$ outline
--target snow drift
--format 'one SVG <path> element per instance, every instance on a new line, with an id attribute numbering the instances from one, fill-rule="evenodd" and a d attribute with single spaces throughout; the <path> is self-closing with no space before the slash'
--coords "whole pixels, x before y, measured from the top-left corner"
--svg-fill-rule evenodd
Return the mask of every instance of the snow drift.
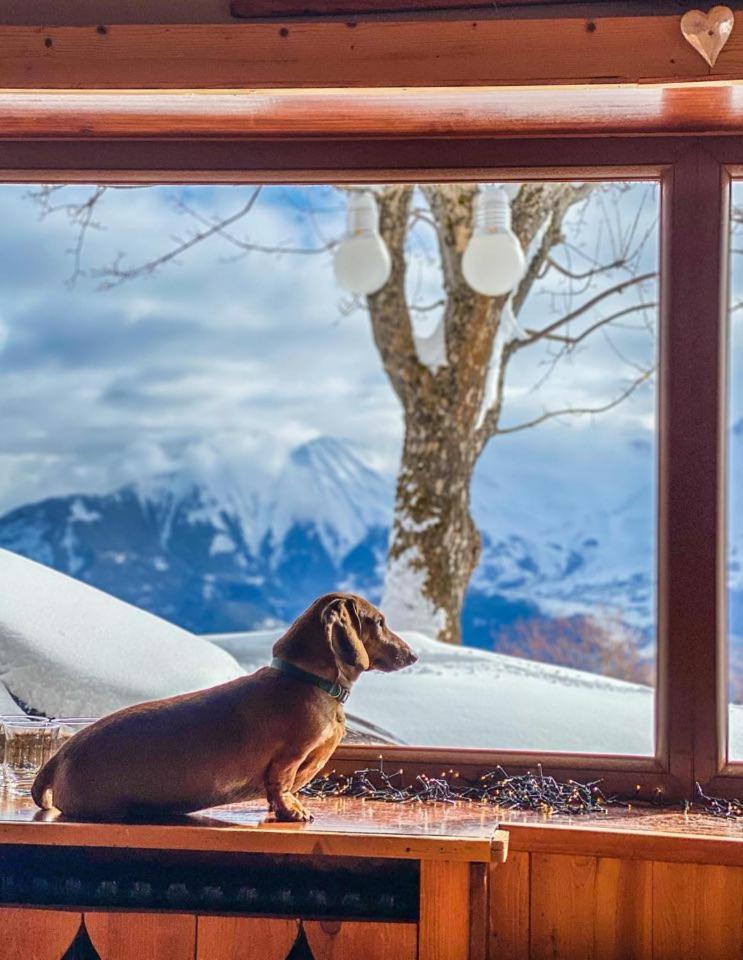
<path id="1" fill-rule="evenodd" d="M 420 634 L 402 631 L 402 635 L 421 658 L 415 665 L 395 674 L 365 673 L 355 686 L 346 709 L 367 722 L 390 732 L 396 738 L 413 745 L 640 755 L 653 753 L 654 699 L 652 688 L 576 670 L 468 648 L 447 646 Z M 249 672 L 265 662 L 279 631 L 258 631 L 249 633 L 216 636 L 209 638 L 229 653 Z M 743 756 L 743 707 L 733 706 L 730 711 L 732 756 Z"/>
<path id="2" fill-rule="evenodd" d="M 41 565 L 0 549 L 0 679 L 13 695 L 36 710 L 51 716 L 96 716 L 139 701 L 172 695 L 230 680 L 244 673 L 234 659 L 216 646 L 139 609 Z"/>

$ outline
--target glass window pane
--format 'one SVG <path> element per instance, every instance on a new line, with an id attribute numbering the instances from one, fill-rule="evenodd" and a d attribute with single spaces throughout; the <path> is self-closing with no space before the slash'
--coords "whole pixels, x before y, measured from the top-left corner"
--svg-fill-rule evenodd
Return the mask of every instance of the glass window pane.
<path id="1" fill-rule="evenodd" d="M 741 479 L 743 475 L 743 311 L 743 259 L 740 254 L 743 243 L 743 182 L 734 182 L 732 186 L 732 205 L 731 272 L 730 283 L 731 299 L 729 329 L 729 379 L 728 482 L 728 641 L 729 665 L 729 758 L 735 760 L 743 760 L 743 504 Z"/>
<path id="2" fill-rule="evenodd" d="M 57 569 L 198 635 L 208 636 L 248 671 L 267 663 L 275 637 L 317 596 L 342 589 L 367 596 L 419 654 L 418 663 L 398 672 L 361 677 L 348 705 L 354 739 L 422 745 L 652 755 L 656 642 L 656 352 L 659 190 L 656 182 L 530 183 L 507 185 L 447 184 L 335 187 L 0 188 L 5 231 L 0 232 L 3 311 L 0 317 L 0 548 Z M 6 672 L 12 693 L 42 712 L 61 695 L 44 660 L 50 650 L 30 636 L 19 649 L 38 658 L 29 671 Z M 0 626 L 20 622 L 31 595 L 0 593 Z M 130 696 L 149 692 L 152 670 L 135 661 L 127 666 Z M 65 652 L 70 671 L 87 669 L 83 645 Z M 0 552 L 0 578 L 10 576 L 10 555 Z M 89 713 L 84 702 L 58 712 Z"/>

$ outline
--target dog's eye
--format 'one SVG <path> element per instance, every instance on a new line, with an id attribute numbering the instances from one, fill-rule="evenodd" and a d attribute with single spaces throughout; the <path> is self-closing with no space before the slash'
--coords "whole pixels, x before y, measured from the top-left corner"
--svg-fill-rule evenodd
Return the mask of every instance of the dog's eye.
<path id="1" fill-rule="evenodd" d="M 375 618 L 375 625 L 380 629 L 382 628 L 384 624 L 384 618 L 380 616 Z"/>

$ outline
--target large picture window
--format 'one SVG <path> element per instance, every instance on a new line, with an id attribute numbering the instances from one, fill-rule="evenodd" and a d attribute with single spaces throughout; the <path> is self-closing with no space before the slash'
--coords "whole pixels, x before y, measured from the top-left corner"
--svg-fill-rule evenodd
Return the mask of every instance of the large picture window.
<path id="1" fill-rule="evenodd" d="M 524 183 L 427 183 L 415 185 L 113 188 L 77 186 L 3 187 L 0 200 L 16 229 L 6 237 L 1 395 L 5 412 L 0 546 L 67 574 L 220 645 L 247 671 L 266 664 L 274 638 L 319 594 L 344 589 L 369 596 L 419 652 L 420 663 L 399 675 L 363 677 L 350 708 L 369 738 L 392 744 L 650 756 L 654 754 L 656 427 L 659 189 L 654 181 Z M 14 259 L 33 247 L 47 265 L 42 289 L 35 271 L 18 271 Z"/>
<path id="2" fill-rule="evenodd" d="M 603 777 L 607 789 L 649 797 L 691 797 L 696 781 L 723 795 L 740 789 L 736 651 L 735 436 L 729 439 L 728 555 L 724 548 L 722 317 L 727 244 L 728 170 L 736 174 L 739 142 L 651 139 L 534 141 L 438 140 L 421 153 L 417 141 L 282 142 L 162 141 L 156 147 L 132 137 L 124 143 L 14 145 L 6 150 L 7 179 L 36 184 L 4 186 L 0 198 L 16 227 L 6 263 L 0 361 L 4 424 L 0 538 L 11 598 L 28 593 L 27 562 L 42 570 L 158 618 L 140 631 L 117 607 L 116 652 L 78 641 L 72 658 L 57 626 L 29 652 L 23 633 L 55 593 L 39 582 L 33 617 L 16 617 L 4 634 L 7 696 L 47 714 L 108 708 L 107 690 L 128 698 L 159 691 L 173 663 L 182 686 L 198 674 L 202 685 L 264 664 L 282 627 L 317 594 L 333 588 L 360 592 L 379 605 L 422 656 L 408 671 L 363 677 L 349 702 L 349 737 L 335 759 L 342 768 L 383 755 L 415 772 L 454 765 L 469 777 L 501 763 L 517 771 L 543 761 L 561 774 Z M 510 209 L 510 286 L 496 292 L 470 261 L 492 200 L 498 224 Z M 736 424 L 736 239 L 732 235 L 730 423 Z M 369 259 L 347 256 L 360 220 L 371 231 Z M 74 601 L 75 636 L 86 636 L 85 602 Z M 23 249 L 45 257 L 41 283 Z M 79 698 L 43 700 L 42 687 Z M 125 654 L 132 635 L 140 637 L 134 658 Z"/>

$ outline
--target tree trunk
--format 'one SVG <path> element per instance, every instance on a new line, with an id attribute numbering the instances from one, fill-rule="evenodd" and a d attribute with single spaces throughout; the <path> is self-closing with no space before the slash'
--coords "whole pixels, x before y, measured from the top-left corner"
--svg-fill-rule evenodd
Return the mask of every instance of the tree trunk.
<path id="1" fill-rule="evenodd" d="M 440 641 L 461 644 L 461 614 L 466 590 L 480 555 L 480 538 L 470 513 L 470 485 L 477 454 L 473 435 L 464 427 L 438 416 L 434 418 L 413 417 L 408 419 L 396 494 L 396 502 L 382 607 L 394 630 L 417 629 Z"/>

